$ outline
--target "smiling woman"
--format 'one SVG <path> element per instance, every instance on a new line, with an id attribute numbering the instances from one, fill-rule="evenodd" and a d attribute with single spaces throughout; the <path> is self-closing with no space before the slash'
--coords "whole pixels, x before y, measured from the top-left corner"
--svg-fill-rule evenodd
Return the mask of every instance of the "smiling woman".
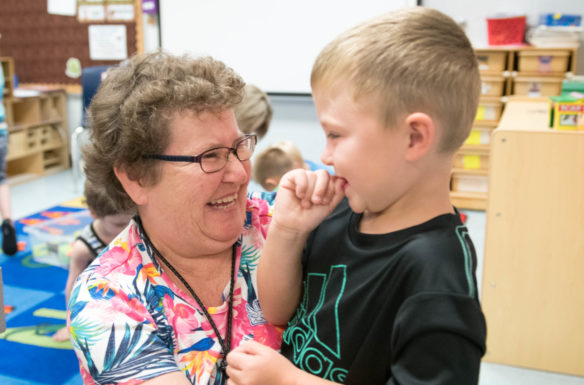
<path id="1" fill-rule="evenodd" d="M 105 186 L 118 207 L 135 210 L 136 215 L 129 225 L 81 275 L 73 290 L 69 304 L 69 327 L 85 383 L 129 383 L 222 384 L 226 382 L 224 356 L 244 339 L 253 339 L 274 348 L 280 345 L 282 331 L 266 323 L 259 307 L 255 286 L 256 266 L 270 219 L 269 212 L 271 202 L 258 197 L 248 198 L 246 189 L 250 178 L 250 160 L 257 138 L 238 131 L 233 109 L 241 100 L 244 84 L 240 77 L 221 62 L 208 58 L 194 59 L 159 53 L 134 57 L 126 64 L 110 71 L 92 102 L 89 112 L 92 141 L 84 153 L 88 180 Z"/>

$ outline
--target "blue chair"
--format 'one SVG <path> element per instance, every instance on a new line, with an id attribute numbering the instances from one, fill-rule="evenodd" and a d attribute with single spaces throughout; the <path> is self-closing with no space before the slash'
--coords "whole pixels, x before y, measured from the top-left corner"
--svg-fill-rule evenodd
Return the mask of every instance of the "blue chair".
<path id="1" fill-rule="evenodd" d="M 82 89 L 82 115 L 81 124 L 73 131 L 70 144 L 73 174 L 74 181 L 76 186 L 83 176 L 82 167 L 82 159 L 81 150 L 83 145 L 88 139 L 88 133 L 86 121 L 86 112 L 94 95 L 97 91 L 106 71 L 111 66 L 91 66 L 83 69 L 81 77 Z"/>

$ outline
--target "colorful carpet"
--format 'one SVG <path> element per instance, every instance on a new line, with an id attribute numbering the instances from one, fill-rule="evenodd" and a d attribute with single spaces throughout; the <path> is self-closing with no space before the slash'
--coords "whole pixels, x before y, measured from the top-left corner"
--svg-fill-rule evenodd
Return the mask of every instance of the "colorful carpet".
<path id="1" fill-rule="evenodd" d="M 25 227 L 65 217 L 84 210 L 83 200 L 77 199 L 19 220 L 15 222 L 19 244 L 19 252 L 11 258 L 0 253 L 0 262 L 4 286 L 4 304 L 6 313 L 6 331 L 0 334 L 0 385 L 51 385 L 55 384 L 78 385 L 83 383 L 79 374 L 78 362 L 69 342 L 55 342 L 51 335 L 66 324 L 64 288 L 68 272 L 65 268 L 38 262 L 33 256 L 33 250 L 36 246 L 35 241 L 30 234 L 24 231 Z"/>

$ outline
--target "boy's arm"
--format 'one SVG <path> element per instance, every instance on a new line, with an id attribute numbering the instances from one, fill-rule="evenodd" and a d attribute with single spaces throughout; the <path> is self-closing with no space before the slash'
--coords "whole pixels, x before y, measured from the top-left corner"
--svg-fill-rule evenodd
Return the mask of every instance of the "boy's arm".
<path id="1" fill-rule="evenodd" d="M 301 290 L 302 274 L 301 256 L 303 247 L 310 232 L 336 207 L 343 197 L 342 182 L 322 170 L 315 172 L 308 171 L 301 169 L 296 169 L 289 172 L 282 177 L 276 198 L 273 216 L 258 267 L 258 298 L 265 318 L 271 323 L 277 325 L 285 325 L 291 317 L 299 302 Z"/>
<path id="2" fill-rule="evenodd" d="M 227 369 L 227 373 L 229 377 L 229 384 L 238 385 L 330 385 L 334 383 L 321 378 L 297 368 L 283 356 L 276 351 L 255 341 L 251 340 L 242 343 L 239 347 L 228 354 L 227 359 L 228 364 Z"/>
<path id="3" fill-rule="evenodd" d="M 84 242 L 79 239 L 76 239 L 71 246 L 69 271 L 65 291 L 66 301 L 68 302 L 76 278 L 84 271 L 94 258 L 94 256 L 88 246 Z"/>

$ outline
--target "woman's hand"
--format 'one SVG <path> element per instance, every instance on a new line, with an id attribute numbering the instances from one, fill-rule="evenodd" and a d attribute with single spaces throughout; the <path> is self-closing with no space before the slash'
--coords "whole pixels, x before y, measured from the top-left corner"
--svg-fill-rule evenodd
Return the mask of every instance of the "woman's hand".
<path id="1" fill-rule="evenodd" d="M 242 342 L 239 347 L 230 352 L 227 357 L 228 365 L 226 371 L 229 378 L 227 385 L 262 385 L 293 384 L 298 377 L 297 376 L 301 371 L 293 366 L 286 358 L 273 349 L 252 340 L 248 341 Z"/>
<path id="2" fill-rule="evenodd" d="M 339 203 L 344 196 L 343 186 L 344 180 L 333 176 L 324 170 L 319 170 L 314 172 L 301 169 L 295 169 L 285 174 L 281 179 L 275 203 L 274 213 L 271 226 L 294 233 L 308 233 L 318 226 L 332 211 Z"/>

